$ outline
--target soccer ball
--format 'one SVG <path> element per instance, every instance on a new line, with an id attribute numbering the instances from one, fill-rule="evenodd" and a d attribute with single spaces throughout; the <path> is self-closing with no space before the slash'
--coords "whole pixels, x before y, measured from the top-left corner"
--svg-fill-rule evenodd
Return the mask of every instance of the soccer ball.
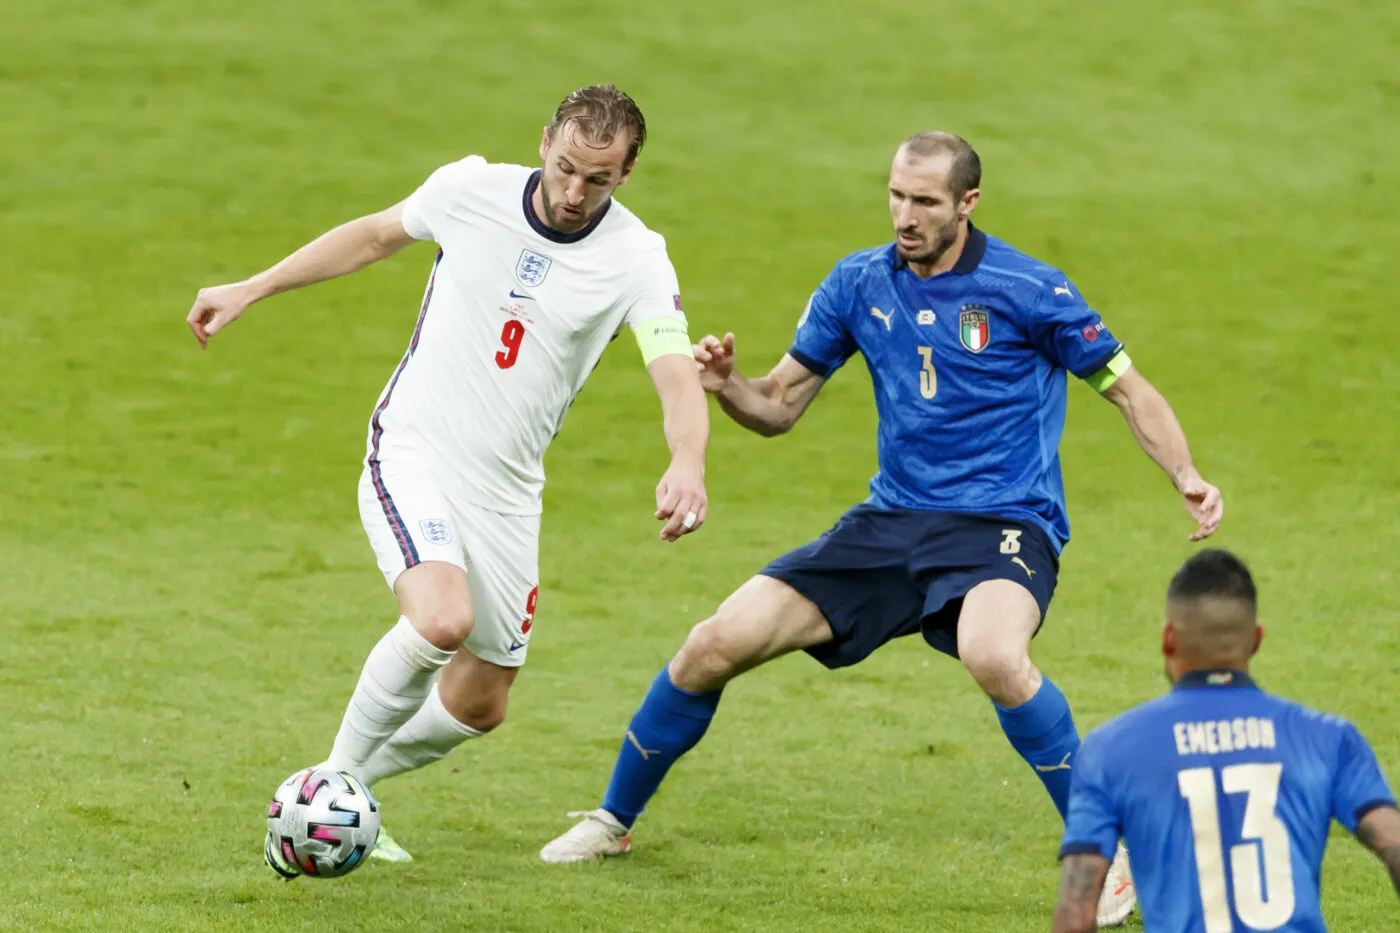
<path id="1" fill-rule="evenodd" d="M 323 878 L 344 876 L 362 864 L 376 843 L 381 823 L 377 802 L 366 787 L 350 773 L 312 767 L 293 774 L 277 788 L 268 810 L 265 858 L 269 865 L 287 879 L 301 875 Z"/>

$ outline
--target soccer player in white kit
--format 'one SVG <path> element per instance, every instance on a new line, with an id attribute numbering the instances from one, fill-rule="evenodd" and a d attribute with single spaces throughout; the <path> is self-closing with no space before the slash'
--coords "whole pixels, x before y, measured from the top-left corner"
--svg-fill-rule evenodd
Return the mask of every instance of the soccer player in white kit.
<path id="1" fill-rule="evenodd" d="M 676 277 L 663 240 L 611 196 L 626 181 L 645 138 L 645 118 L 630 97 L 611 86 L 589 86 L 567 96 L 542 134 L 540 169 L 489 163 L 476 155 L 442 167 L 402 203 L 337 227 L 251 279 L 201 290 L 186 320 L 202 346 L 259 299 L 359 270 L 419 240 L 433 240 L 439 248 L 407 350 L 372 411 L 359 496 L 361 518 L 385 578 L 399 600 L 400 618 L 369 654 L 325 766 L 351 772 L 369 784 L 441 759 L 459 744 L 493 729 L 504 720 L 508 690 L 526 657 L 536 610 L 543 454 L 604 349 L 626 324 L 633 330 L 660 399 L 672 459 L 655 492 L 661 539 L 671 542 L 699 528 L 705 520 L 704 458 L 709 429 L 706 402 L 694 363 Z M 389 857 L 408 858 L 385 836 Z"/>

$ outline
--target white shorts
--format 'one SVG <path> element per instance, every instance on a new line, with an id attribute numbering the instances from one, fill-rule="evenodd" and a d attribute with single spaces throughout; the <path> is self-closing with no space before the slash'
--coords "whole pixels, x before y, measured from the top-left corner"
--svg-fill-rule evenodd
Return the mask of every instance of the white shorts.
<path id="1" fill-rule="evenodd" d="M 466 570 L 473 603 L 473 631 L 464 645 L 474 656 L 508 668 L 524 664 L 533 627 L 538 587 L 538 547 L 540 515 L 505 515 L 467 503 L 445 491 L 444 484 L 426 467 L 400 461 L 369 463 L 362 474 L 359 487 L 360 514 L 379 567 L 391 589 L 401 573 L 424 561 L 442 561 Z"/>

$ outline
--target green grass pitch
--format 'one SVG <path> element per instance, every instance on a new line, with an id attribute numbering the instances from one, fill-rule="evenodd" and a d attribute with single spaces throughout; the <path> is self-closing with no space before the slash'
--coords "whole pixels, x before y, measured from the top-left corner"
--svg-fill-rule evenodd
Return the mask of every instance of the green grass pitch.
<path id="1" fill-rule="evenodd" d="M 757 374 L 782 354 L 808 293 L 841 254 L 889 238 L 882 183 L 894 143 L 920 128 L 949 128 L 970 137 L 985 159 L 983 227 L 1068 271 L 1181 414 L 1204 474 L 1224 489 L 1228 513 L 1219 540 L 1253 562 L 1270 631 L 1256 670 L 1266 687 L 1352 717 L 1400 778 L 1400 530 L 1400 292 L 1395 276 L 1400 208 L 1400 7 L 1384 2 L 1087 3 L 706 2 L 329 3 L 26 0 L 0 6 L 0 642 L 0 930 L 1037 931 L 1050 927 L 1058 822 L 1037 781 L 1003 741 L 988 704 L 958 667 L 911 638 L 840 674 L 791 657 L 734 684 L 705 743 L 679 766 L 640 825 L 630 857 L 573 871 L 539 864 L 535 851 L 599 798 L 628 715 L 690 626 L 767 559 L 816 535 L 863 493 L 874 462 L 873 404 L 860 365 L 838 376 L 791 436 L 766 442 L 715 416 L 708 527 L 675 547 L 657 542 L 651 491 L 666 463 L 657 404 L 631 345 L 609 351 L 549 454 L 538 632 L 503 729 L 439 765 L 379 788 L 388 826 L 421 860 L 404 868 L 373 865 L 342 882 L 280 884 L 260 863 L 264 806 L 278 780 L 325 754 L 363 656 L 396 615 L 360 530 L 354 498 L 367 416 L 411 332 L 432 249 L 421 245 L 359 276 L 261 304 L 201 356 L 182 321 L 197 288 L 253 273 L 332 224 L 400 200 L 438 165 L 471 152 L 529 164 L 551 107 L 577 84 L 615 80 L 645 107 L 653 138 L 621 199 L 668 238 L 695 334 L 735 329 L 742 370 Z M 1190 521 L 1111 407 L 1075 386 L 1063 455 L 1074 529 L 1051 618 L 1033 650 L 1088 728 L 1164 689 L 1157 653 L 1160 591 L 1189 545 Z M 1339 835 L 1326 861 L 1325 899 L 1332 928 L 1353 933 L 1396 929 L 1396 898 L 1371 856 Z"/>

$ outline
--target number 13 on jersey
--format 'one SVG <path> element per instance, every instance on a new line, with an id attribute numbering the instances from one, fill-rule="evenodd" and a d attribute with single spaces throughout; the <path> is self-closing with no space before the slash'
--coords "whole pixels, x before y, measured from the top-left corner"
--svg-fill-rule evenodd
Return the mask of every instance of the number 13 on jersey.
<path id="1" fill-rule="evenodd" d="M 1214 769 L 1206 766 L 1178 772 L 1179 791 L 1188 802 L 1195 844 L 1196 865 L 1206 933 L 1235 933 L 1230 905 L 1241 920 L 1255 930 L 1275 930 L 1285 925 L 1293 916 L 1295 905 L 1290 841 L 1287 829 L 1276 813 L 1282 765 L 1273 763 L 1231 765 L 1220 770 L 1220 784 L 1226 795 L 1246 794 L 1240 844 L 1233 845 L 1228 852 L 1233 885 L 1227 888 L 1223 839 Z"/>

